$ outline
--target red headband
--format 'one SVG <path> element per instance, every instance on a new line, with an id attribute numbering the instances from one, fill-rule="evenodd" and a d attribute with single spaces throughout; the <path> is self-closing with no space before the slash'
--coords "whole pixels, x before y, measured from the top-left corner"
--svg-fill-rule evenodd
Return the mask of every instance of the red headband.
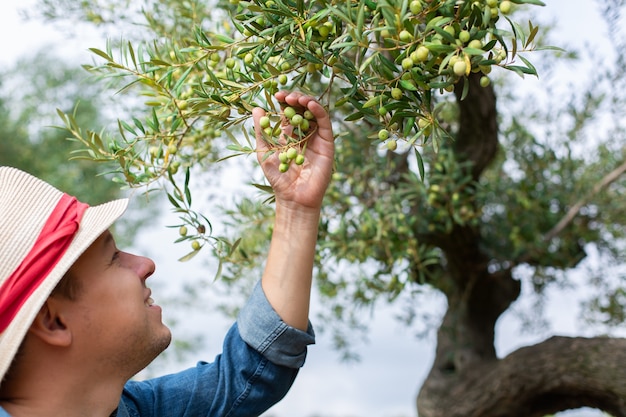
<path id="1" fill-rule="evenodd" d="M 0 288 L 0 333 L 4 332 L 23 305 L 53 269 L 66 252 L 79 228 L 81 219 L 88 205 L 79 201 L 74 197 L 64 194 L 59 201 L 43 227 L 33 247 L 17 268 L 8 278 Z"/>

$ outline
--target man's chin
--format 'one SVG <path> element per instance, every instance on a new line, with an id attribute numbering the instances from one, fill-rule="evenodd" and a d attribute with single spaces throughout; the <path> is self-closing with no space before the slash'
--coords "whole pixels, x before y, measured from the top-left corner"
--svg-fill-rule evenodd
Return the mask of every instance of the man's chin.
<path id="1" fill-rule="evenodd" d="M 140 371 L 142 370 L 155 360 L 158 356 L 168 348 L 171 342 L 172 338 L 171 333 L 167 327 L 164 328 L 168 331 L 163 334 L 160 338 L 156 339 L 152 345 L 151 351 L 151 355 L 146 358 L 146 363 L 141 367 Z"/>
<path id="2" fill-rule="evenodd" d="M 159 340 L 156 344 L 158 348 L 157 356 L 168 348 L 171 343 L 172 339 L 172 335 L 170 329 L 166 326 L 164 324 L 164 330 L 163 334 Z"/>

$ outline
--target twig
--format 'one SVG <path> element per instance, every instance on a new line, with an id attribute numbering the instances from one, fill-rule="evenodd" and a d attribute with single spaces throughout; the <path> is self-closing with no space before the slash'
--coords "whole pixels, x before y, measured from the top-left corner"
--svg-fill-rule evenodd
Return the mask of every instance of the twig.
<path id="1" fill-rule="evenodd" d="M 626 172 L 626 160 L 622 164 L 602 178 L 602 180 L 595 185 L 589 194 L 582 198 L 570 208 L 564 217 L 544 236 L 543 240 L 546 242 L 551 240 L 563 230 L 575 217 L 583 206 L 585 204 L 594 196 L 604 189 L 613 182 L 617 180 L 620 176 Z"/>

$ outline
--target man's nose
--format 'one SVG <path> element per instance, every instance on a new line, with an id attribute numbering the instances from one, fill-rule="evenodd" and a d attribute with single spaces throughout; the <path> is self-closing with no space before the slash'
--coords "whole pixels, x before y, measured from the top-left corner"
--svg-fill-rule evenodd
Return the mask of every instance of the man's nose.
<path id="1" fill-rule="evenodd" d="M 125 263 L 136 272 L 136 273 L 142 280 L 146 280 L 149 277 L 155 272 L 156 266 L 153 260 L 147 257 L 135 255 L 129 253 L 125 253 L 126 262 Z"/>

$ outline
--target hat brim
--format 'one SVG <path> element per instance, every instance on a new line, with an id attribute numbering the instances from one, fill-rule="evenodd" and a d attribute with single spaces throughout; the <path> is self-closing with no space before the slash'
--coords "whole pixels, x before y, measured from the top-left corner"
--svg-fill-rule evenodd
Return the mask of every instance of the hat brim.
<path id="1" fill-rule="evenodd" d="M 128 205 L 128 199 L 120 199 L 96 206 L 90 207 L 85 211 L 78 230 L 66 252 L 41 284 L 28 299 L 6 329 L 0 336 L 0 385 L 4 378 L 24 338 L 36 316 L 55 287 L 70 268 L 98 237 L 108 229 L 124 212 Z"/>

